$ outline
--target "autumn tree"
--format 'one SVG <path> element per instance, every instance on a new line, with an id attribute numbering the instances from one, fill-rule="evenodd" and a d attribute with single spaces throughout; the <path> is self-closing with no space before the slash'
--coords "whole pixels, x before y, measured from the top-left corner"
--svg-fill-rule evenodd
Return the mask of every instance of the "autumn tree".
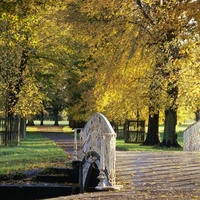
<path id="1" fill-rule="evenodd" d="M 68 20 L 73 26 L 75 34 L 79 32 L 79 37 L 86 43 L 85 50 L 91 59 L 86 61 L 86 68 L 82 74 L 84 78 L 80 81 L 85 83 L 90 82 L 95 87 L 89 87 L 89 90 L 82 93 L 82 99 L 86 102 L 84 108 L 86 112 L 85 118 L 86 117 L 95 111 L 99 111 L 104 112 L 109 119 L 117 121 L 124 120 L 128 117 L 132 117 L 136 115 L 136 110 L 142 108 L 142 104 L 137 103 L 141 96 L 143 96 L 145 101 L 144 92 L 139 94 L 140 88 L 146 86 L 145 84 L 136 85 L 141 81 L 138 80 L 146 80 L 138 76 L 145 76 L 149 69 L 142 73 L 136 65 L 142 66 L 145 62 L 140 62 L 140 57 L 139 52 L 142 52 L 142 45 L 138 45 L 137 41 L 139 35 L 137 27 L 130 23 L 124 13 L 124 12 L 128 12 L 129 8 L 124 4 L 108 1 L 102 6 L 102 2 L 94 3 L 96 2 L 85 2 L 83 5 L 81 1 L 73 1 L 68 7 L 69 15 Z M 126 88 L 131 84 L 136 87 L 129 90 L 122 94 L 125 90 L 123 88 L 125 79 L 128 83 Z M 119 7 L 122 6 L 122 13 L 120 12 Z M 133 56 L 137 56 L 138 58 L 134 60 Z M 134 71 L 137 75 L 134 78 Z M 127 94 L 130 98 L 125 98 Z M 118 105 L 120 101 L 122 105 Z M 132 110 L 128 109 L 132 106 Z M 138 47 L 138 52 L 135 51 Z M 135 68 L 133 67 L 135 63 Z"/>
<path id="2" fill-rule="evenodd" d="M 3 1 L 0 2 L 0 16 L 1 30 L 0 43 L 1 59 L 0 67 L 2 79 L 2 84 L 4 88 L 4 92 L 1 96 L 5 96 L 4 101 L 6 118 L 10 124 L 10 122 L 14 115 L 18 114 L 22 117 L 30 116 L 42 109 L 42 101 L 43 95 L 39 91 L 39 85 L 34 75 L 37 68 L 34 64 L 34 61 L 39 59 L 36 55 L 39 47 L 42 43 L 47 42 L 43 36 L 43 39 L 39 28 L 45 25 L 41 23 L 49 22 L 45 24 L 47 27 L 50 23 L 44 16 L 50 15 L 56 11 L 56 5 L 57 9 L 61 5 L 59 1 L 50 1 L 46 3 L 42 1 Z M 12 135 L 11 124 L 6 125 L 6 127 L 11 127 L 6 131 L 5 140 L 5 145 L 7 145 L 13 140 Z"/>
<path id="3" fill-rule="evenodd" d="M 89 106 L 85 108 L 90 112 L 99 111 L 104 113 L 112 120 L 123 120 L 128 117 L 134 117 L 137 109 L 141 110 L 140 117 L 145 116 L 145 112 L 149 109 L 149 128 L 146 143 L 151 145 L 159 143 L 158 134 L 158 125 L 159 113 L 165 110 L 165 130 L 162 145 L 169 146 L 178 146 L 175 128 L 177 120 L 177 113 L 178 109 L 186 100 L 189 95 L 183 96 L 183 92 L 179 89 L 184 85 L 183 82 L 184 77 L 188 77 L 190 73 L 188 69 L 188 62 L 193 54 L 195 58 L 193 61 L 193 70 L 198 62 L 195 51 L 189 55 L 187 51 L 192 45 L 195 49 L 199 46 L 196 44 L 199 28 L 198 24 L 199 16 L 199 2 L 195 1 L 135 1 L 135 4 L 131 1 L 122 2 L 108 1 L 98 2 L 77 0 L 70 3 L 68 7 L 70 12 L 68 19 L 74 26 L 76 30 L 87 44 L 87 50 L 88 54 L 92 55 L 93 61 L 87 69 L 87 74 L 84 80 L 93 80 L 94 87 L 83 94 L 84 98 Z M 196 81 L 195 85 L 198 86 L 197 76 L 194 75 L 192 79 Z M 196 105 L 193 100 L 192 104 Z"/>
<path id="4" fill-rule="evenodd" d="M 40 83 L 40 87 L 39 89 L 42 94 L 45 94 L 45 97 L 43 99 L 43 103 L 44 109 L 41 110 L 42 113 L 47 113 L 50 109 L 53 113 L 55 122 L 54 125 L 58 125 L 59 116 L 59 112 L 60 112 L 65 108 L 66 108 L 67 97 L 66 86 L 66 78 L 64 70 L 61 70 L 61 67 L 57 65 L 44 70 L 45 71 L 38 70 L 36 74 L 36 78 Z M 41 117 L 41 123 L 43 119 Z"/>

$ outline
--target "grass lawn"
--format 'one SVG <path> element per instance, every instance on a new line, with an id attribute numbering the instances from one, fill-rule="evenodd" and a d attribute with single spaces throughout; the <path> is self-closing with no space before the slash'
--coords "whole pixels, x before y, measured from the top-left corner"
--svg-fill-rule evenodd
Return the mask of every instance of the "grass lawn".
<path id="1" fill-rule="evenodd" d="M 38 168 L 43 168 L 53 166 L 64 165 L 67 161 L 68 156 L 60 147 L 56 146 L 54 142 L 48 139 L 43 137 L 41 134 L 37 133 L 27 133 L 27 135 L 26 139 L 22 140 L 18 146 L 10 147 L 0 147 L 0 174 L 5 174 L 14 173 L 18 171 L 31 169 Z"/>
<path id="2" fill-rule="evenodd" d="M 124 139 L 117 139 L 117 143 L 116 146 L 117 150 L 128 151 L 182 151 L 182 148 L 171 148 L 161 147 L 157 145 L 153 146 L 144 146 L 140 144 L 128 143 L 124 143 Z M 186 124 L 178 125 L 177 126 L 178 142 L 181 147 L 183 147 L 183 130 L 184 130 L 189 126 L 192 124 L 190 123 Z M 160 125 L 159 128 L 160 137 L 160 141 L 162 141 L 164 128 L 164 125 Z"/>
<path id="3" fill-rule="evenodd" d="M 145 146 L 141 144 L 130 143 L 126 143 L 125 144 L 124 139 L 117 139 L 116 145 L 116 149 L 120 151 L 182 151 L 182 148 L 172 148 L 160 147 L 159 145 L 151 146 Z M 183 137 L 183 134 L 181 133 L 179 133 L 178 136 L 180 139 L 180 141 Z M 183 141 L 182 141 L 178 143 L 182 146 L 183 145 Z"/>

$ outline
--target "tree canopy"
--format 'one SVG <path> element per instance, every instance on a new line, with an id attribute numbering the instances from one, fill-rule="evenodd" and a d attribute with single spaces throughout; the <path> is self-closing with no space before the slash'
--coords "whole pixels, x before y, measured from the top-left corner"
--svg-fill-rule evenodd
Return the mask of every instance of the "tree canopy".
<path id="1" fill-rule="evenodd" d="M 148 111 L 151 116 L 161 110 L 162 115 L 165 120 L 165 132 L 166 137 L 163 141 L 164 145 L 176 145 L 172 138 L 176 138 L 175 130 L 178 108 L 195 111 L 198 106 L 199 92 L 194 88 L 199 88 L 199 76 L 198 72 L 199 62 L 198 54 L 199 44 L 199 1 L 193 1 L 130 1 L 123 2 L 115 1 L 86 1 L 76 0 L 69 3 L 68 8 L 68 16 L 67 20 L 71 23 L 75 31 L 79 36 L 87 45 L 87 52 L 92 58 L 86 70 L 86 75 L 81 81 L 89 81 L 93 80 L 94 87 L 90 89 L 82 94 L 84 101 L 78 102 L 86 105 L 86 114 L 96 111 L 103 112 L 110 120 L 119 121 L 123 121 L 127 118 L 134 118 L 139 110 L 140 118 L 147 117 Z M 185 88 L 189 80 L 190 84 Z"/>
<path id="2" fill-rule="evenodd" d="M 26 1 L 28 0 L 12 1 L 2 0 L 0 4 L 0 49 L 1 93 L 0 97 L 2 108 L 9 116 L 18 114 L 22 117 L 29 117 L 43 110 L 45 106 L 50 106 L 56 113 L 67 107 L 69 116 L 76 120 L 86 120 L 91 113 L 98 111 L 103 113 L 113 122 L 123 122 L 127 119 L 139 118 L 144 119 L 156 117 L 162 119 L 165 124 L 164 138 L 162 142 L 164 146 L 176 145 L 176 132 L 175 128 L 177 121 L 184 119 L 183 115 L 196 111 L 199 107 L 199 34 L 200 2 L 196 0 L 180 0 L 176 1 L 154 0 L 129 0 L 125 1 L 109 0 L 96 1 L 92 0 L 48 1 L 38 0 Z M 156 129 L 147 131 L 149 135 L 152 131 L 157 135 Z"/>
<path id="3" fill-rule="evenodd" d="M 69 6 L 70 14 L 68 20 L 75 25 L 75 30 L 83 40 L 87 42 L 88 46 L 87 52 L 93 56 L 90 64 L 91 73 L 87 76 L 91 80 L 91 74 L 96 77 L 97 84 L 93 90 L 99 100 L 94 99 L 94 103 L 98 104 L 99 109 L 103 110 L 110 103 L 115 107 L 113 102 L 117 101 L 120 108 L 123 107 L 123 103 L 127 103 L 126 109 L 130 111 L 127 106 L 137 105 L 137 97 L 140 105 L 145 97 L 149 99 L 149 88 L 153 81 L 158 83 L 163 86 L 160 91 L 158 103 L 165 107 L 170 101 L 166 98 L 167 82 L 175 78 L 180 78 L 172 71 L 179 67 L 184 70 L 191 67 L 187 63 L 194 54 L 195 49 L 198 47 L 198 25 L 197 23 L 199 15 L 199 3 L 196 1 L 164 1 L 161 5 L 161 1 L 128 1 L 124 2 L 112 1 L 99 1 L 98 3 L 93 1 L 73 1 Z M 194 47 L 193 52 L 188 51 L 192 46 Z M 145 98 L 144 104 L 148 105 Z M 122 102 L 122 96 L 126 99 Z M 194 64 L 198 65 L 197 59 Z M 100 93 L 106 97 L 100 96 Z M 130 103 L 125 102 L 130 100 Z M 141 90 L 143 87 L 147 88 Z M 105 102 L 109 99 L 108 103 Z M 155 101 L 155 98 L 151 100 Z"/>
<path id="4" fill-rule="evenodd" d="M 59 11 L 63 9 L 63 1 L 22 1 L 3 1 L 0 2 L 0 29 L 1 33 L 0 38 L 0 56 L 1 84 L 2 88 L 1 92 L 1 110 L 4 111 L 6 118 L 10 118 L 15 115 L 19 115 L 24 118 L 28 118 L 40 112 L 44 109 L 43 105 L 43 101 L 48 99 L 49 96 L 44 92 L 45 85 L 45 81 L 42 82 L 41 76 L 45 77 L 48 73 L 52 74 L 56 72 L 60 75 L 63 70 L 63 66 L 67 66 L 68 64 L 70 48 L 66 45 L 68 37 L 68 25 L 62 23 L 59 17 Z M 60 79 L 55 76 L 53 85 L 58 88 L 57 84 Z M 6 140 L 9 139 L 6 135 Z"/>

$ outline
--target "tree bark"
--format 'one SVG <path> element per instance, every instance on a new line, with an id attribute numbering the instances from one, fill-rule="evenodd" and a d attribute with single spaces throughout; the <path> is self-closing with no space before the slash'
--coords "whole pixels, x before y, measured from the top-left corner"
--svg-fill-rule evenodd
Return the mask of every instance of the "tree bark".
<path id="1" fill-rule="evenodd" d="M 147 135 L 146 139 L 143 144 L 144 145 L 149 145 L 151 146 L 160 144 L 159 135 L 158 136 L 159 132 L 159 113 L 157 114 L 152 114 L 154 115 L 149 114 L 148 127 Z"/>
<path id="2" fill-rule="evenodd" d="M 196 121 L 199 121 L 200 119 L 200 109 L 197 109 L 197 112 L 196 110 L 195 115 Z"/>
<path id="3" fill-rule="evenodd" d="M 59 118 L 58 114 L 59 114 L 58 110 L 53 110 L 54 115 L 55 119 L 54 125 L 57 126 L 59 125 L 58 120 L 59 122 L 58 118 Z"/>
<path id="4" fill-rule="evenodd" d="M 17 146 L 20 142 L 20 138 L 21 134 L 20 129 L 21 131 L 21 119 L 19 115 L 18 118 L 18 128 L 17 141 Z"/>
<path id="5" fill-rule="evenodd" d="M 15 126 L 13 126 L 14 122 L 14 116 L 15 115 L 11 114 L 11 112 L 8 112 L 6 117 L 5 120 L 5 134 L 4 145 L 6 146 L 11 145 L 15 138 L 16 140 L 17 136 L 15 132 L 14 134 Z"/>
<path id="6" fill-rule="evenodd" d="M 7 75 L 6 82 L 8 85 L 8 87 L 6 93 L 6 101 L 5 110 L 6 114 L 5 139 L 5 147 L 13 142 L 13 140 L 18 140 L 16 141 L 20 142 L 20 138 L 18 134 L 18 128 L 17 128 L 19 124 L 16 121 L 15 114 L 13 111 L 14 106 L 18 103 L 19 98 L 18 95 L 20 92 L 23 85 L 24 80 L 23 78 L 23 74 L 26 68 L 26 66 L 28 59 L 28 53 L 26 49 L 22 50 L 21 59 L 20 63 L 18 67 L 18 72 L 16 69 L 15 76 L 17 77 L 14 82 L 9 80 L 10 76 L 12 78 L 13 71 L 11 74 L 11 71 L 7 71 Z M 14 123 L 14 127 L 13 125 Z"/>
<path id="7" fill-rule="evenodd" d="M 26 120 L 23 118 L 21 118 L 20 125 L 20 134 L 23 139 L 27 138 L 26 137 Z"/>
<path id="8" fill-rule="evenodd" d="M 43 126 L 44 124 L 44 112 L 42 110 L 41 114 L 41 118 L 40 125 Z"/>
<path id="9" fill-rule="evenodd" d="M 161 144 L 161 146 L 172 147 L 182 147 L 178 144 L 177 139 L 176 129 L 177 119 L 177 110 L 172 108 L 173 107 L 169 107 L 169 108 L 165 110 L 165 122 L 164 133 L 163 140 Z"/>
<path id="10" fill-rule="evenodd" d="M 27 126 L 35 126 L 34 121 L 35 120 L 32 119 L 28 120 Z"/>

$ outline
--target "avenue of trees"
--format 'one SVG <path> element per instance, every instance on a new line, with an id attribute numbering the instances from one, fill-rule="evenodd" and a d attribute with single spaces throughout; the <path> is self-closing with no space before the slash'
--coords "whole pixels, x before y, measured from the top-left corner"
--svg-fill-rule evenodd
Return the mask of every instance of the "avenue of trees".
<path id="1" fill-rule="evenodd" d="M 149 145 L 160 144 L 169 147 L 178 147 L 176 129 L 176 124 L 198 110 L 200 94 L 200 70 L 199 66 L 200 60 L 199 26 L 200 12 L 200 2 L 196 0 L 133 0 L 120 1 L 114 0 L 103 0 L 99 1 L 89 0 L 62 0 L 52 1 L 34 0 L 30 1 L 24 0 L 19 1 L 3 0 L 0 4 L 0 69 L 1 73 L 0 86 L 0 107 L 1 115 L 10 118 L 17 116 L 23 119 L 31 119 L 35 114 L 44 113 L 47 108 L 51 108 L 56 117 L 62 110 L 67 109 L 69 118 L 77 121 L 86 120 L 94 111 L 102 112 L 111 122 L 122 123 L 127 119 L 135 119 L 139 113 L 140 119 L 148 119 L 148 130 L 146 140 L 143 144 Z M 163 139 L 159 142 L 158 131 L 158 126 L 161 119 L 165 126 Z M 11 140 L 11 132 L 3 138 L 6 146 Z"/>
<path id="2" fill-rule="evenodd" d="M 69 60 L 69 56 L 74 53 L 70 48 L 71 37 L 68 33 L 68 25 L 62 23 L 58 17 L 58 11 L 62 9 L 64 5 L 62 1 L 42 1 L 44 0 L 30 1 L 25 0 L 19 1 L 6 1 L 0 1 L 0 64 L 1 78 L 0 82 L 1 86 L 1 116 L 5 116 L 6 122 L 6 127 L 5 135 L 3 139 L 5 145 L 8 145 L 11 141 L 20 139 L 19 125 L 12 119 L 18 116 L 22 119 L 30 120 L 36 114 L 45 111 L 46 106 L 52 108 L 55 113 L 59 112 L 65 106 L 66 92 L 62 92 L 66 89 L 66 78 L 64 79 L 66 72 Z M 13 131 L 18 133 L 13 134 Z"/>

